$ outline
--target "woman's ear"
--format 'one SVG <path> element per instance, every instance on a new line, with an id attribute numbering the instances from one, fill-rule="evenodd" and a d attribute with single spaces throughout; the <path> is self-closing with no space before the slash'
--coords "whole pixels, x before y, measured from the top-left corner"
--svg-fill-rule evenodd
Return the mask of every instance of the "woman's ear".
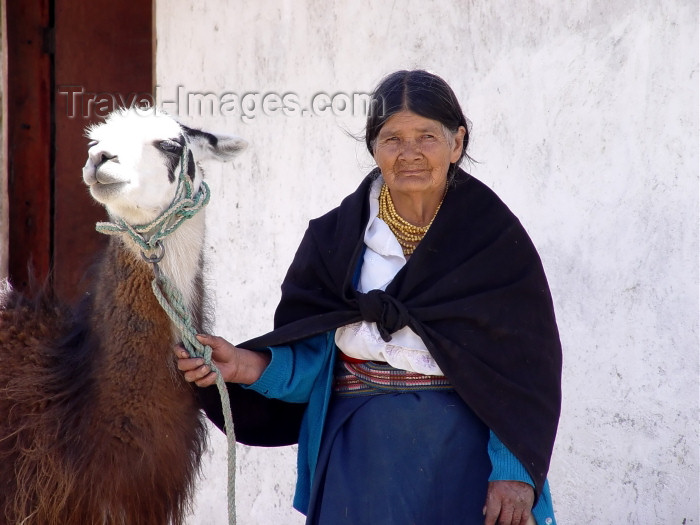
<path id="1" fill-rule="evenodd" d="M 452 145 L 452 150 L 450 156 L 450 162 L 454 163 L 458 161 L 462 155 L 462 151 L 464 138 L 466 133 L 466 129 L 464 126 L 460 126 L 457 130 L 454 135 L 454 141 Z"/>

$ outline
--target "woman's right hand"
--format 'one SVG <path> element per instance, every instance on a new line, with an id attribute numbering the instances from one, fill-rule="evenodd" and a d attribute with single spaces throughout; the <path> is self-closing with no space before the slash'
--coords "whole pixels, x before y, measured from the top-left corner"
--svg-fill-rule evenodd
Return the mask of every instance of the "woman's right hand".
<path id="1" fill-rule="evenodd" d="M 258 380 L 271 360 L 269 353 L 256 352 L 234 346 L 223 338 L 204 334 L 198 334 L 197 338 L 199 342 L 212 348 L 212 360 L 226 382 L 246 384 L 251 384 Z M 204 359 L 196 357 L 192 358 L 182 344 L 178 344 L 173 349 L 178 359 L 177 366 L 186 381 L 195 383 L 198 387 L 207 387 L 216 383 L 216 372 L 212 371 L 211 367 L 205 363 Z"/>

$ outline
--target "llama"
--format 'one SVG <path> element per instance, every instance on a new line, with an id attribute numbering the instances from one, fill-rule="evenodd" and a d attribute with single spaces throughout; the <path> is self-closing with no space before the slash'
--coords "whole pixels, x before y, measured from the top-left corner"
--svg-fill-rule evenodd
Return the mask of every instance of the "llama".
<path id="1" fill-rule="evenodd" d="M 0 523 L 32 525 L 148 525 L 181 524 L 188 510 L 206 438 L 206 428 L 192 388 L 176 370 L 172 348 L 181 335 L 160 306 L 150 286 L 155 268 L 177 286 L 198 330 L 204 328 L 202 261 L 205 215 L 199 213 L 188 219 L 157 246 L 161 253 L 144 255 L 136 240 L 125 234 L 112 235 L 96 266 L 96 280 L 81 306 L 73 312 L 44 295 L 31 299 L 15 292 L 5 283 L 0 292 Z M 105 207 L 111 220 L 132 225 L 147 224 L 171 206 L 181 173 L 196 192 L 206 188 L 198 161 L 209 159 L 228 161 L 247 145 L 242 139 L 215 135 L 183 126 L 159 110 L 133 108 L 112 113 L 103 123 L 88 129 L 90 143 L 83 178 L 93 198 Z M 150 264 L 162 255 L 166 252 L 158 265 Z"/>

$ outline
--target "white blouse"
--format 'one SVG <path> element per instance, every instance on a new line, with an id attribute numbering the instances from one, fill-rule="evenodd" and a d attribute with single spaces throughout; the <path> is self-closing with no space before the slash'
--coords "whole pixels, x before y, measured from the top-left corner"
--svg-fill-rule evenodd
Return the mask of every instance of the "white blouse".
<path id="1" fill-rule="evenodd" d="M 335 335 L 335 342 L 344 354 L 357 359 L 385 362 L 396 368 L 426 375 L 444 375 L 427 349 L 422 339 L 407 326 L 392 334 L 392 341 L 386 342 L 382 339 L 375 322 L 360 321 L 337 329 Z M 377 217 L 379 209 L 378 199 L 383 181 L 380 175 L 372 184 L 369 195 L 370 217 L 364 236 L 366 247 L 357 290 L 364 293 L 374 289 L 385 290 L 387 286 L 406 262 L 401 246 L 387 224 Z"/>

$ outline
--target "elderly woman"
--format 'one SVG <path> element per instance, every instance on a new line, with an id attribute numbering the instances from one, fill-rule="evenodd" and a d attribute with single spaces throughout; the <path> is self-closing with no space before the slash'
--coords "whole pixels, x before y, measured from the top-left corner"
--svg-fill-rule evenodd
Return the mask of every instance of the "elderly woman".
<path id="1" fill-rule="evenodd" d="M 201 336 L 200 341 L 212 347 L 214 361 L 230 388 L 238 438 L 250 444 L 284 444 L 298 441 L 298 477 L 294 505 L 313 524 L 554 524 L 554 517 L 546 478 L 560 411 L 561 349 L 548 285 L 537 253 L 521 224 L 491 190 L 457 167 L 465 157 L 469 138 L 468 123 L 451 88 L 441 78 L 423 71 L 399 71 L 384 79 L 373 94 L 366 130 L 366 145 L 378 165 L 337 208 L 311 222 L 284 281 L 273 332 L 237 346 L 215 336 Z M 216 376 L 201 359 L 189 358 L 182 347 L 175 348 L 185 378 L 203 388 L 213 384 Z M 221 404 L 212 388 L 200 389 L 202 404 L 212 420 L 221 426 Z"/>

